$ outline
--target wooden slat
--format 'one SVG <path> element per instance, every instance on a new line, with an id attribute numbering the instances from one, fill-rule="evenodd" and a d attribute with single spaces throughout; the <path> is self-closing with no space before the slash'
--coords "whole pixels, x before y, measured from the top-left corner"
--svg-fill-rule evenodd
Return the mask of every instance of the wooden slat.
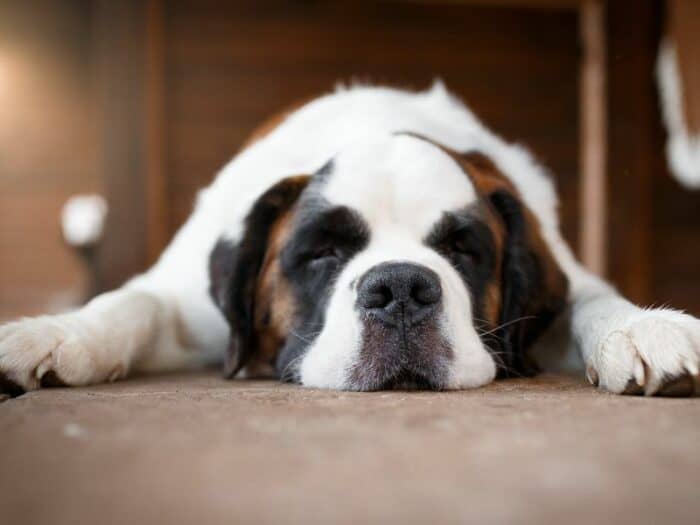
<path id="1" fill-rule="evenodd" d="M 568 9 L 570 10 L 577 9 L 584 0 L 392 0 L 398 3 L 422 3 L 432 5 L 459 4 L 472 5 L 484 7 L 510 7 L 540 9 L 544 8 L 551 9 Z"/>
<path id="2" fill-rule="evenodd" d="M 607 242 L 606 238 L 607 216 L 606 175 L 607 143 L 606 46 L 604 5 L 602 0 L 587 0 L 582 3 L 579 17 L 580 21 L 582 47 L 580 111 L 581 139 L 580 153 L 581 199 L 581 211 L 580 250 L 582 261 L 589 269 L 600 275 L 604 274 L 607 266 L 606 257 Z"/>
<path id="3" fill-rule="evenodd" d="M 80 264 L 61 240 L 60 217 L 61 207 L 72 194 L 100 191 L 96 170 L 93 101 L 91 89 L 90 0 L 2 0 L 0 4 L 0 320 L 73 305 L 81 298 L 85 277 Z"/>
<path id="4" fill-rule="evenodd" d="M 164 24 L 162 0 L 148 0 L 146 27 L 146 113 L 146 133 L 147 143 L 146 148 L 147 162 L 146 184 L 147 192 L 147 255 L 149 263 L 154 263 L 166 245 L 169 237 L 168 226 L 168 203 L 169 199 L 168 184 L 164 168 L 165 156 L 165 133 L 166 129 L 164 107 L 165 87 Z"/>
<path id="5" fill-rule="evenodd" d="M 172 201 L 171 228 L 178 226 L 187 216 L 196 188 L 206 184 L 257 124 L 278 110 L 304 98 L 331 90 L 337 81 L 357 78 L 413 88 L 426 88 L 435 76 L 442 76 L 449 87 L 466 100 L 482 119 L 505 137 L 529 145 L 554 174 L 564 203 L 562 211 L 567 238 L 577 247 L 578 229 L 578 67 L 577 14 L 573 11 L 476 7 L 472 5 L 336 1 L 332 2 L 244 1 L 229 3 L 188 0 L 165 4 L 167 35 L 167 169 Z"/>
<path id="6" fill-rule="evenodd" d="M 609 39 L 607 60 L 609 88 L 608 120 L 609 124 L 608 190 L 609 232 L 607 249 L 610 255 L 608 269 L 609 276 L 622 292 L 636 302 L 648 303 L 654 299 L 651 293 L 652 262 L 652 221 L 653 205 L 652 182 L 662 150 L 656 131 L 660 124 L 653 74 L 659 41 L 660 21 L 659 3 L 653 0 L 618 0 L 608 3 L 607 24 Z"/>
<path id="7" fill-rule="evenodd" d="M 679 65 L 681 86 L 686 124 L 690 133 L 700 135 L 700 0 L 669 0 L 667 9 L 668 13 L 668 22 L 671 38 L 676 50 Z"/>
<path id="8" fill-rule="evenodd" d="M 100 159 L 99 165 L 106 198 L 110 207 L 101 248 L 101 264 L 104 286 L 110 290 L 145 268 L 147 257 L 147 160 L 145 152 L 147 142 L 144 95 L 145 85 L 145 4 L 137 0 L 124 0 L 117 2 L 109 0 L 95 0 L 95 13 L 96 89 L 99 103 Z"/>

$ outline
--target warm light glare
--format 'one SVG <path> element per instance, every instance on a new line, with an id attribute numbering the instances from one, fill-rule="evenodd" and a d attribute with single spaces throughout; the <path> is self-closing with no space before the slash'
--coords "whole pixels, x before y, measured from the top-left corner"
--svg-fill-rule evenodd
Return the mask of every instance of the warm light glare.
<path id="1" fill-rule="evenodd" d="M 10 61 L 7 54 L 4 49 L 0 49 L 0 112 L 3 106 L 7 105 L 9 102 L 8 98 L 10 89 Z"/>
<path id="2" fill-rule="evenodd" d="M 5 92 L 6 84 L 7 70 L 6 63 L 1 53 L 0 56 L 0 96 Z"/>

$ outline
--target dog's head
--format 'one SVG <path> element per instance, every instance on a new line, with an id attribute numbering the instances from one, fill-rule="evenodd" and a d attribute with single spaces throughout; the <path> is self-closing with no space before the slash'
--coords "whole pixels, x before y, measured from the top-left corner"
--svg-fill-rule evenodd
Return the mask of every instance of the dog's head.
<path id="1" fill-rule="evenodd" d="M 246 218 L 243 236 L 235 241 L 220 240 L 212 254 L 210 264 L 212 295 L 231 326 L 231 336 L 225 371 L 232 376 L 245 365 L 270 364 L 280 378 L 312 386 L 356 390 L 375 390 L 409 385 L 437 389 L 467 388 L 486 384 L 499 375 L 523 375 L 533 371 L 524 351 L 564 306 L 568 284 L 541 236 L 537 220 L 492 160 L 478 152 L 457 154 L 415 135 L 398 134 L 353 145 L 341 151 L 314 175 L 289 177 L 275 185 L 259 198 Z"/>

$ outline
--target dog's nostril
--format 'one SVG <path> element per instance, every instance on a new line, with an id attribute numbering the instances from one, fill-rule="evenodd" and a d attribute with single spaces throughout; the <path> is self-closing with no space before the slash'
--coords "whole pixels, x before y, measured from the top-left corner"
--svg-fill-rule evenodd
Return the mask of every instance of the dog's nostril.
<path id="1" fill-rule="evenodd" d="M 424 305 L 429 305 L 437 303 L 441 298 L 441 288 L 438 283 L 426 282 L 415 283 L 412 288 L 410 295 L 413 300 L 419 304 Z"/>
<path id="2" fill-rule="evenodd" d="M 384 308 L 393 301 L 393 295 L 390 288 L 380 284 L 367 291 L 364 295 L 364 298 L 362 306 L 366 308 Z"/>

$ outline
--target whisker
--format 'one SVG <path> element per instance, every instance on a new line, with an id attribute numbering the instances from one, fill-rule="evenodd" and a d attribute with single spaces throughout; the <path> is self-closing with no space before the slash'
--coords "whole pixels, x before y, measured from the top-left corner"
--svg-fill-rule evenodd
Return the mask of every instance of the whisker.
<path id="1" fill-rule="evenodd" d="M 314 342 L 313 339 L 308 339 L 318 336 L 322 331 L 308 333 L 306 336 L 303 336 L 292 329 L 290 329 L 290 335 L 292 335 L 302 341 L 308 343 L 306 344 L 311 344 Z"/>
<path id="2" fill-rule="evenodd" d="M 299 371 L 296 366 L 302 359 L 305 356 L 302 354 L 293 359 L 288 363 L 280 374 L 280 379 L 284 382 L 292 381 L 296 380 Z M 292 368 L 296 367 L 296 369 Z"/>
<path id="3" fill-rule="evenodd" d="M 487 332 L 485 332 L 480 335 L 488 335 L 493 333 L 501 329 L 521 321 L 530 319 L 534 319 L 537 317 L 533 316 L 524 316 L 507 322 L 500 325 Z"/>

